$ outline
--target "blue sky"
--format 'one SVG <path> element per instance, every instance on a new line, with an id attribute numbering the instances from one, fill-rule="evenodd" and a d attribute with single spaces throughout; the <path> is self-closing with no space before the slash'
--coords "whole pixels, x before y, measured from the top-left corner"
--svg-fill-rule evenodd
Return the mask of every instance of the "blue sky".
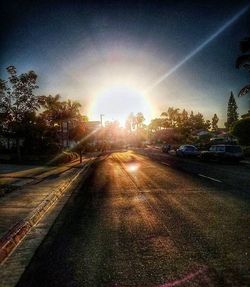
<path id="1" fill-rule="evenodd" d="M 39 94 L 61 94 L 63 98 L 71 98 L 81 102 L 84 113 L 88 113 L 93 102 L 97 102 L 99 97 L 108 89 L 113 90 L 118 85 L 135 91 L 134 94 L 140 94 L 178 63 L 243 8 L 249 5 L 248 1 L 115 1 L 58 1 L 14 1 L 4 4 L 1 15 L 5 25 L 1 27 L 1 53 L 0 72 L 1 78 L 6 77 L 5 68 L 9 65 L 15 65 L 20 73 L 32 69 L 39 75 Z M 169 106 L 173 106 L 202 112 L 207 119 L 217 112 L 222 127 L 225 120 L 227 101 L 232 90 L 236 95 L 240 88 L 249 82 L 249 72 L 235 69 L 235 61 L 239 53 L 239 40 L 250 35 L 250 8 L 248 11 L 182 66 L 148 93 L 147 98 L 153 107 L 153 116 L 157 116 Z M 240 114 L 249 110 L 249 97 L 237 99 Z M 140 111 L 140 106 L 136 107 Z"/>

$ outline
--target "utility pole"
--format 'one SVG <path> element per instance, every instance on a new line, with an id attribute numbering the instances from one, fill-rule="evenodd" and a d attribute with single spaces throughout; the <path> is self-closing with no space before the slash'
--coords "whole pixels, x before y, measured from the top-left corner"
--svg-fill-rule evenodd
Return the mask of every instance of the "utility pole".
<path id="1" fill-rule="evenodd" d="M 104 114 L 100 114 L 101 126 L 101 132 L 102 146 L 101 150 L 103 151 L 104 139 L 104 135 L 103 124 L 103 120 Z"/>
<path id="2" fill-rule="evenodd" d="M 100 114 L 101 126 L 102 128 L 103 126 L 103 120 L 104 114 Z"/>

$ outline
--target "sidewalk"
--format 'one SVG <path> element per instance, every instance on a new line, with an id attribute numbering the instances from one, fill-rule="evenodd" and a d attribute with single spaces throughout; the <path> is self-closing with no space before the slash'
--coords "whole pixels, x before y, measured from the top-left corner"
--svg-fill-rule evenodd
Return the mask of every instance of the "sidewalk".
<path id="1" fill-rule="evenodd" d="M 32 184 L 35 182 L 40 182 L 47 178 L 55 176 L 66 171 L 79 164 L 79 158 L 69 163 L 56 166 L 42 166 L 28 165 L 6 164 L 0 164 L 0 198 L 8 193 L 18 189 L 25 185 Z M 87 161 L 91 157 L 96 156 L 97 153 L 91 153 L 86 155 L 82 159 L 83 163 Z"/>
<path id="2" fill-rule="evenodd" d="M 41 179 L 45 178 L 51 174 L 64 172 L 65 171 L 73 166 L 78 164 L 80 160 L 76 160 L 69 163 L 63 165 L 57 166 L 40 166 L 26 165 L 4 164 L 0 164 L 0 185 L 10 185 L 19 187 L 32 182 L 32 181 Z M 83 161 L 87 160 L 87 158 L 86 157 Z"/>
<path id="3" fill-rule="evenodd" d="M 37 174 L 37 178 L 30 184 L 25 184 L 16 191 L 6 195 L 0 199 L 0 281 L 0 286 L 9 287 L 15 287 L 22 274 L 27 267 L 32 257 L 44 238 L 46 236 L 58 215 L 71 196 L 72 192 L 75 192 L 81 185 L 91 170 L 90 168 L 100 155 L 100 153 L 93 153 L 81 163 L 73 163 L 62 166 L 52 172 L 41 175 Z"/>
<path id="4" fill-rule="evenodd" d="M 0 238 L 14 226 L 19 222 L 24 219 L 48 196 L 53 193 L 54 190 L 61 189 L 65 186 L 87 165 L 95 159 L 95 157 L 88 158 L 85 158 L 81 164 L 74 162 L 56 168 L 52 167 L 46 168 L 37 167 L 29 175 L 30 183 L 22 180 L 17 181 L 17 176 L 11 181 L 9 181 L 9 184 L 19 184 L 20 188 L 7 194 L 0 198 Z M 9 179 L 9 174 L 6 174 L 8 181 Z M 18 171 L 14 174 L 17 175 Z"/>

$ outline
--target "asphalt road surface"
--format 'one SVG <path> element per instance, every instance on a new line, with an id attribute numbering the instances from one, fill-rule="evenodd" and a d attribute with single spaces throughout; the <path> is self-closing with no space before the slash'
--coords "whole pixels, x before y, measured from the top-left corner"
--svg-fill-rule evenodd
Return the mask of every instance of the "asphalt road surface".
<path id="1" fill-rule="evenodd" d="M 129 151 L 109 154 L 95 164 L 90 175 L 81 188 L 72 195 L 34 256 L 18 284 L 19 287 L 38 286 L 72 286 L 117 286 L 153 286 L 250 286 L 249 251 L 249 216 L 250 212 L 249 197 L 222 183 L 182 172 L 138 154 Z"/>

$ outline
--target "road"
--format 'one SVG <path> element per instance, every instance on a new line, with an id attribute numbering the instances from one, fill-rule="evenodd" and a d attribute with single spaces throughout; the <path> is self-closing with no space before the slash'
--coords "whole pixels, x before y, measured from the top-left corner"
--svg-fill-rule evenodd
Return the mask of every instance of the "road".
<path id="1" fill-rule="evenodd" d="M 155 160 L 162 162 L 162 163 L 177 169 L 217 182 L 220 182 L 226 185 L 231 187 L 233 192 L 236 190 L 237 193 L 240 190 L 243 195 L 244 192 L 247 196 L 249 194 L 250 186 L 250 165 L 245 163 L 236 164 L 232 163 L 214 162 L 202 162 L 197 158 L 181 158 L 176 156 L 172 154 L 170 155 L 162 152 L 158 149 L 150 147 L 148 148 L 135 150 L 139 153 L 146 155 Z"/>
<path id="2" fill-rule="evenodd" d="M 17 287 L 40 286 L 115 286 L 129 286 L 250 286 L 249 253 L 249 213 L 250 209 L 249 197 L 228 185 L 177 170 L 141 155 L 129 151 L 109 154 L 93 166 L 92 172 L 80 189 L 72 195 L 34 256 L 19 282 Z"/>

